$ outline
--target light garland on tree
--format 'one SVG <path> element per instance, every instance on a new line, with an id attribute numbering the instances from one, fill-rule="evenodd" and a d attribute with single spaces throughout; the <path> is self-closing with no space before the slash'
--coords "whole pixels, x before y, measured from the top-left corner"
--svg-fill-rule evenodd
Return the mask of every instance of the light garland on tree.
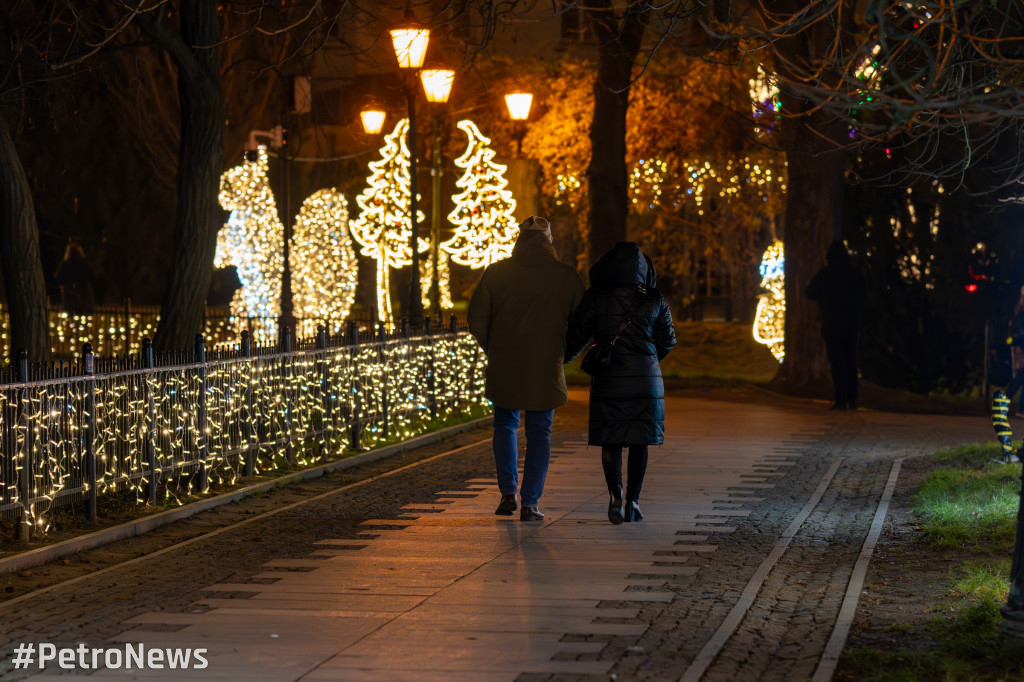
<path id="1" fill-rule="evenodd" d="M 295 312 L 306 326 L 296 331 L 298 336 L 313 336 L 319 323 L 326 323 L 330 332 L 339 332 L 354 302 L 358 276 L 356 257 L 349 238 L 347 201 L 338 190 L 332 188 L 317 191 L 305 200 L 295 221 L 290 252 Z"/>
<path id="2" fill-rule="evenodd" d="M 363 247 L 359 253 L 376 260 L 377 316 L 391 329 L 394 325 L 394 315 L 391 302 L 389 268 L 404 268 L 412 263 L 412 227 L 410 217 L 410 181 L 409 170 L 410 152 L 406 142 L 408 119 L 401 119 L 391 133 L 385 136 L 385 145 L 381 150 L 381 159 L 369 164 L 371 174 L 367 179 L 368 187 L 355 199 L 361 210 L 359 218 L 350 225 L 353 238 Z M 429 242 L 417 238 L 418 250 L 421 254 L 429 250 Z M 422 213 L 418 212 L 418 221 L 423 219 Z"/>
<path id="3" fill-rule="evenodd" d="M 513 215 L 516 203 L 507 187 L 506 166 L 494 162 L 495 152 L 489 147 L 491 140 L 483 135 L 474 123 L 465 119 L 456 125 L 468 136 L 468 145 L 465 153 L 453 162 L 458 167 L 464 169 L 463 175 L 455 184 L 464 191 L 452 198 L 456 208 L 447 216 L 456 228 L 453 237 L 439 246 L 450 255 L 454 262 L 477 270 L 510 256 L 519 232 L 517 222 Z"/>
<path id="4" fill-rule="evenodd" d="M 753 337 L 759 343 L 767 346 L 777 361 L 782 362 L 784 355 L 785 292 L 784 283 L 784 250 L 782 241 L 776 241 L 764 252 L 759 270 L 761 275 L 760 286 L 767 291 L 759 296 L 753 327 Z"/>
<path id="5" fill-rule="evenodd" d="M 278 216 L 276 205 L 267 175 L 269 166 L 266 148 L 262 145 L 257 149 L 257 161 L 247 161 L 226 171 L 221 177 L 219 199 L 221 206 L 230 213 L 227 223 L 219 232 L 214 262 L 215 267 L 235 266 L 242 287 L 236 291 L 231 303 L 231 313 L 241 321 L 246 318 L 264 318 L 272 328 L 265 331 L 273 337 L 277 332 L 274 320 L 280 311 L 281 279 L 283 268 L 283 226 Z"/>

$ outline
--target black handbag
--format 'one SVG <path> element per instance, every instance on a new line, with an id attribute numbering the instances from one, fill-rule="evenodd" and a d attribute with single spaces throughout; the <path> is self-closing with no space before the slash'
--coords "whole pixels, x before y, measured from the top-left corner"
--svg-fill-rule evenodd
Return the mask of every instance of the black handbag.
<path id="1" fill-rule="evenodd" d="M 635 295 L 632 305 L 626 314 L 626 319 L 621 322 L 617 334 L 610 341 L 592 344 L 585 352 L 581 361 L 581 370 L 593 377 L 599 374 L 611 364 L 613 349 L 619 339 L 626 329 L 632 322 L 632 313 L 638 300 Z"/>

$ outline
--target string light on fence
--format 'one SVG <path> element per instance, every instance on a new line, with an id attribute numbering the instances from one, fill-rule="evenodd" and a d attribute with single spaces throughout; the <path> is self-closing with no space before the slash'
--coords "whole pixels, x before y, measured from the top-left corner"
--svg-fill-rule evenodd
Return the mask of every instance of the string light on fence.
<path id="1" fill-rule="evenodd" d="M 450 255 L 454 262 L 477 270 L 510 256 L 519 232 L 517 222 L 513 215 L 517 203 L 507 188 L 506 166 L 494 162 L 495 152 L 490 147 L 491 140 L 482 134 L 474 123 L 467 119 L 456 124 L 468 137 L 468 145 L 465 153 L 453 162 L 465 171 L 456 184 L 463 191 L 452 198 L 456 208 L 447 216 L 456 229 L 453 237 L 439 246 Z"/>
<path id="2" fill-rule="evenodd" d="M 294 465 L 305 465 L 341 455 L 353 446 L 353 427 L 358 427 L 363 448 L 416 435 L 442 420 L 488 404 L 483 394 L 486 359 L 473 338 L 464 333 L 274 355 L 264 355 L 148 370 L 0 387 L 0 434 L 17 447 L 0 450 L 4 469 L 15 475 L 1 478 L 0 517 L 20 516 L 22 503 L 28 503 L 27 521 L 35 528 L 45 528 L 50 509 L 81 498 L 88 485 L 84 467 L 87 417 L 95 418 L 96 430 L 91 443 L 96 463 L 96 493 L 100 495 L 126 491 L 141 503 L 146 501 L 154 474 L 160 484 L 158 501 L 181 504 L 203 493 L 196 474 L 202 461 L 213 486 L 233 485 L 245 474 L 248 459 L 256 472 L 277 470 L 286 465 L 284 443 L 294 444 Z M 31 462 L 29 499 L 20 487 L 27 462 Z M 151 433 L 156 469 L 150 468 L 147 439 Z M 423 379 L 428 373 L 434 377 L 432 394 Z M 94 399 L 91 415 L 86 407 Z"/>

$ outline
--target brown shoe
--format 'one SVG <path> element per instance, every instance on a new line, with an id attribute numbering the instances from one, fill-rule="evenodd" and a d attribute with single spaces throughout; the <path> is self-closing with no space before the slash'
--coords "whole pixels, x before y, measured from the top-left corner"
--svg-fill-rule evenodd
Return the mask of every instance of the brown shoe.
<path id="1" fill-rule="evenodd" d="M 543 521 L 545 515 L 539 511 L 538 507 L 534 506 L 526 506 L 524 505 L 521 510 L 520 515 L 521 521 Z"/>
<path id="2" fill-rule="evenodd" d="M 495 515 L 500 515 L 511 516 L 518 507 L 516 501 L 516 496 L 513 492 L 513 494 L 502 495 L 501 500 L 495 512 Z"/>

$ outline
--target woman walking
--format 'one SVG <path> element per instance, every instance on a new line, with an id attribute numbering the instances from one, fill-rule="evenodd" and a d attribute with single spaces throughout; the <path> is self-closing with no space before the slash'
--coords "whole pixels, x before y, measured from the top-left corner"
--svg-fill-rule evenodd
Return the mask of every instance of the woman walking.
<path id="1" fill-rule="evenodd" d="M 598 348 L 610 348 L 610 362 L 593 372 L 589 408 L 589 444 L 601 446 L 604 473 L 610 496 L 608 518 L 611 523 L 638 522 L 643 519 L 638 503 L 646 470 L 649 445 L 660 444 L 664 441 L 664 388 L 659 363 L 677 342 L 668 304 L 657 290 L 655 268 L 636 243 L 619 242 L 595 262 L 590 271 L 590 286 L 568 329 L 566 354 L 567 362 L 577 355 L 592 336 Z M 627 484 L 624 499 L 622 483 L 622 449 L 628 447 Z"/>

